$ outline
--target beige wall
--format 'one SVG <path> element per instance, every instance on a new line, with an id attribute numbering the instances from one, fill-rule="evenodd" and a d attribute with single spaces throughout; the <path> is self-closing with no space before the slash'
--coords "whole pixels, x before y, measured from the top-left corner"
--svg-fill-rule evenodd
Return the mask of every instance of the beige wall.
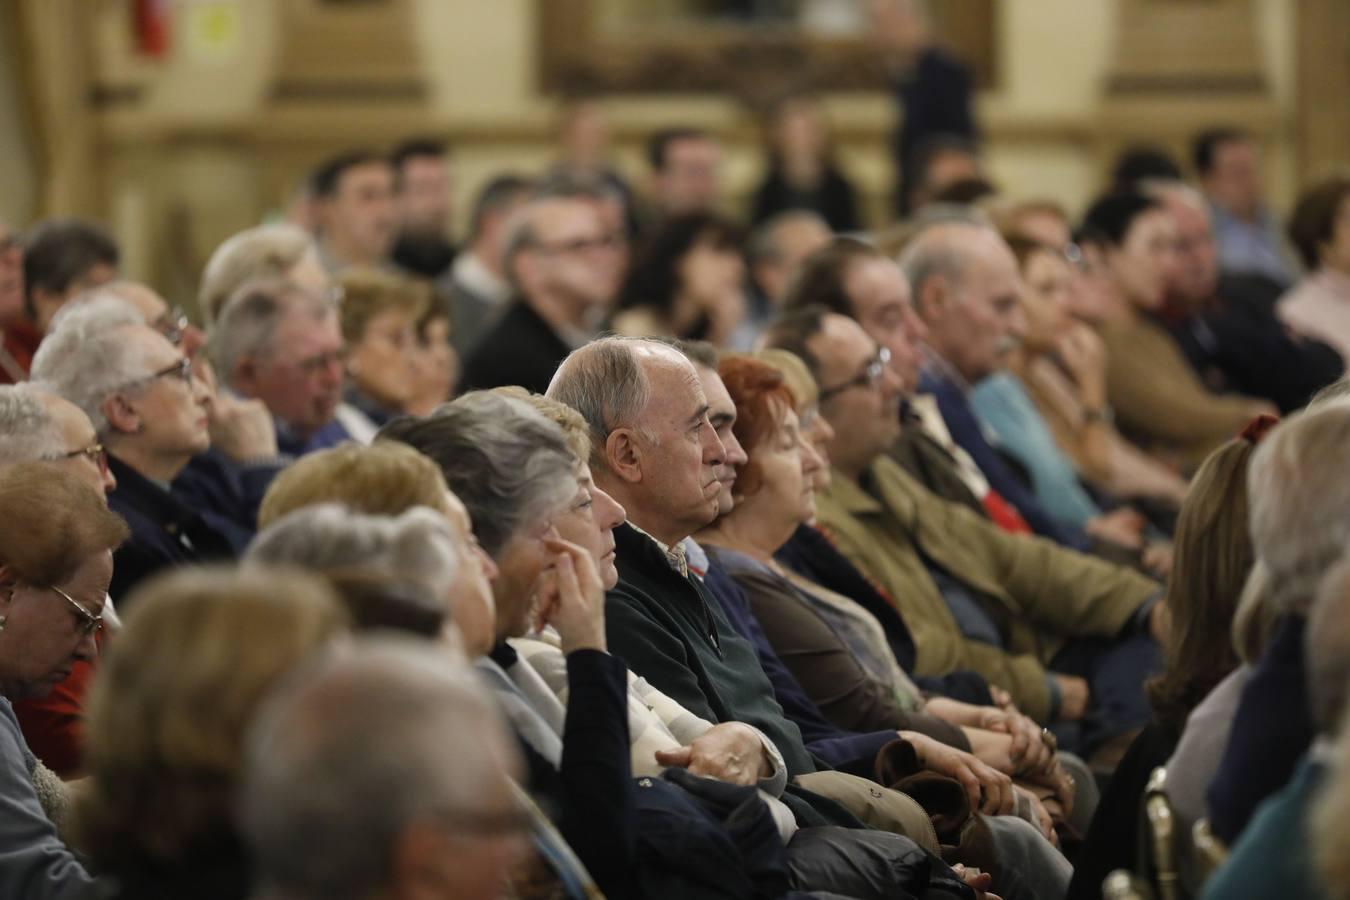
<path id="1" fill-rule="evenodd" d="M 173 291 L 190 293 L 194 270 L 218 240 L 278 205 L 296 175 L 339 143 L 390 143 L 415 130 L 449 134 L 455 142 L 456 198 L 461 220 L 482 181 L 503 169 L 538 170 L 550 159 L 546 131 L 554 106 L 535 86 L 536 0 L 407 0 L 426 94 L 423 112 L 395 114 L 375 105 L 362 114 L 326 113 L 317 108 L 296 116 L 280 115 L 267 96 L 277 73 L 280 5 L 315 0 L 178 0 L 172 53 L 166 61 L 139 60 L 127 46 L 129 4 L 97 3 L 93 35 L 95 76 L 103 85 L 128 89 L 137 99 L 99 112 L 100 158 L 106 161 L 102 207 L 126 248 L 129 272 L 157 278 Z M 1048 196 L 1077 211 L 1097 192 L 1116 122 L 1101 89 L 1113 55 L 1120 0 L 999 0 L 1000 86 L 978 100 L 993 177 L 1012 197 Z M 693 122 L 730 135 L 726 176 L 733 204 L 742 202 L 761 174 L 758 142 L 744 112 L 729 100 L 696 96 L 644 97 L 608 101 L 613 128 L 620 134 L 617 160 L 640 187 L 644 175 L 639 140 L 648 130 L 676 120 Z M 1283 0 L 1251 0 L 1262 63 L 1275 102 L 1268 144 L 1272 193 L 1280 207 L 1287 203 L 1293 184 L 1289 133 L 1294 98 L 1293 5 Z M 895 110 L 889 94 L 882 92 L 827 97 L 831 118 L 851 136 L 840 148 L 841 161 L 863 189 L 875 214 L 881 215 L 890 189 L 889 136 Z M 23 218 L 33 202 L 21 149 L 14 149 L 12 78 L 0 67 L 0 157 L 9 162 L 0 173 L 0 211 Z M 224 12 L 238 24 L 237 40 L 205 49 L 196 36 L 202 12 Z M 1172 140 L 1203 123 L 1184 117 L 1173 123 Z"/>

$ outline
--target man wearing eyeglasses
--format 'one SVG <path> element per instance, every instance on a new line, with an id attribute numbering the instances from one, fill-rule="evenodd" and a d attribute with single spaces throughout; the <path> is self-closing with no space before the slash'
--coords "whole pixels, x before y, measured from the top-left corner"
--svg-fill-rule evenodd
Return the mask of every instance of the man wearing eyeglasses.
<path id="1" fill-rule="evenodd" d="M 462 386 L 468 391 L 516 384 L 536 393 L 544 393 L 559 363 L 593 336 L 598 320 L 618 290 L 621 276 L 621 236 L 606 228 L 598 207 L 604 198 L 591 189 L 577 188 L 534 199 L 516 213 L 509 227 L 503 266 L 518 296 L 467 359 Z"/>
<path id="2" fill-rule="evenodd" d="M 964 508 L 935 497 L 885 455 L 900 432 L 901 381 L 890 367 L 880 365 L 880 349 L 856 321 L 826 312 L 807 328 L 795 349 L 812 370 L 821 388 L 820 412 L 837 432 L 827 451 L 834 471 L 830 486 L 816 498 L 819 522 L 851 561 L 886 589 L 914 636 L 919 674 L 937 675 L 968 667 L 1009 692 L 1019 708 L 1038 722 L 1061 729 L 1062 745 L 1087 754 L 1143 725 L 1149 714 L 1141 683 L 1158 660 L 1155 640 L 1164 629 L 1155 583 L 1130 571 L 1050 544 L 1008 534 Z"/>

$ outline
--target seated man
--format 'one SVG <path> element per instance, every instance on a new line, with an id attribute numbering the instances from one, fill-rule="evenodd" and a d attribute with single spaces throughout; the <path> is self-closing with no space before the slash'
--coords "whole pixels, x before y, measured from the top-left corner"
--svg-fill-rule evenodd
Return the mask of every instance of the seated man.
<path id="1" fill-rule="evenodd" d="M 856 565 L 879 583 L 898 606 L 917 646 L 916 672 L 929 675 L 970 667 L 1009 693 L 1022 711 L 1059 731 L 1066 749 L 1088 752 L 1145 724 L 1149 710 L 1141 687 L 1144 675 L 1160 662 L 1153 637 L 1163 625 L 1155 583 L 1126 570 L 1035 540 L 1010 535 L 966 509 L 934 497 L 884 454 L 899 432 L 899 384 L 884 365 L 877 365 L 877 346 L 855 321 L 823 311 L 800 317 L 796 336 L 780 332 L 780 345 L 805 361 L 821 386 L 820 412 L 836 432 L 827 449 L 833 468 L 831 483 L 817 498 L 818 521 Z"/>
<path id="2" fill-rule="evenodd" d="M 606 616 L 609 645 L 654 686 L 695 715 L 712 722 L 745 721 L 769 737 L 781 753 L 793 783 L 783 797 L 800 822 L 820 813 L 815 785 L 798 781 L 827 769 L 807 749 L 798 726 L 786 716 L 749 640 L 739 633 L 709 587 L 692 573 L 683 540 L 716 517 L 729 455 L 708 417 L 709 405 L 696 369 L 682 353 L 665 343 L 642 339 L 606 338 L 572 353 L 556 375 L 548 395 L 579 410 L 592 430 L 594 483 L 626 508 L 629 521 L 614 530 L 618 584 L 606 597 Z M 934 741 L 918 757 L 919 767 L 944 771 L 942 759 L 965 754 L 938 752 Z M 990 786 L 989 811 L 1007 811 L 1011 798 Z M 1046 872 L 1004 872 L 1005 879 L 1019 875 L 1033 881 Z M 1014 888 L 1006 881 L 999 886 L 1009 896 Z"/>
<path id="3" fill-rule="evenodd" d="M 279 451 L 294 456 L 359 438 L 367 443 L 374 430 L 367 420 L 364 424 L 365 435 L 355 435 L 339 417 L 343 379 L 343 343 L 336 310 L 328 299 L 289 280 L 275 279 L 245 283 L 228 299 L 211 330 L 210 339 L 215 367 L 226 387 L 240 395 L 261 400 L 273 414 Z"/>
<path id="4" fill-rule="evenodd" d="M 529 823 L 511 780 L 520 765 L 510 737 L 469 672 L 439 651 L 407 641 L 365 639 L 306 668 L 265 704 L 251 730 L 242 801 L 242 827 L 257 863 L 259 881 L 297 900 L 315 900 L 340 895 L 359 897 L 424 895 L 479 900 L 496 899 L 517 857 Z M 369 815 L 373 803 L 382 811 L 378 819 Z"/>

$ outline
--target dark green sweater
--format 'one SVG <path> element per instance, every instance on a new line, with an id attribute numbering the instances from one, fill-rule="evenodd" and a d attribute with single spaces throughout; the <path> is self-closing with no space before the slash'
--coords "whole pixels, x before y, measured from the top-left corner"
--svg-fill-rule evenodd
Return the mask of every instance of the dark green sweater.
<path id="1" fill-rule="evenodd" d="M 719 606 L 694 577 L 683 577 L 670 566 L 657 543 L 625 524 L 615 530 L 619 584 L 607 594 L 606 617 L 609 648 L 634 671 L 694 714 L 714 722 L 740 721 L 758 728 L 776 744 L 792 777 L 818 770 L 797 726 L 786 717 L 750 643 L 735 632 Z"/>

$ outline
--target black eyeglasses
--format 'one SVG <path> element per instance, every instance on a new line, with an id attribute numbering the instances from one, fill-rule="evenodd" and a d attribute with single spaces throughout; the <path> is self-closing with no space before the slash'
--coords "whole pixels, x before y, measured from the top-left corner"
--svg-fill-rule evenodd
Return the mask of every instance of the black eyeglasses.
<path id="1" fill-rule="evenodd" d="M 818 400 L 823 401 L 850 389 L 857 387 L 872 387 L 880 382 L 890 361 L 891 355 L 887 348 L 878 348 L 877 354 L 860 373 L 845 383 L 820 391 Z"/>
<path id="2" fill-rule="evenodd" d="M 177 377 L 186 384 L 191 385 L 193 376 L 191 359 L 181 358 L 171 365 L 128 383 L 120 389 L 123 390 L 149 383 L 161 378 L 171 376 Z"/>
<path id="3" fill-rule="evenodd" d="M 108 469 L 108 459 L 106 449 L 101 443 L 95 443 L 86 447 L 63 453 L 47 456 L 43 458 L 50 461 L 59 461 L 83 456 L 96 465 L 102 473 L 106 473 Z"/>
<path id="4" fill-rule="evenodd" d="M 94 635 L 102 628 L 104 620 L 101 613 L 96 615 L 90 612 L 83 606 L 59 588 L 52 586 L 48 587 L 68 602 L 80 615 L 79 627 L 83 635 L 88 636 Z"/>
<path id="5" fill-rule="evenodd" d="M 577 254 L 599 249 L 606 249 L 614 247 L 619 243 L 619 237 L 612 232 L 596 236 L 552 243 L 548 243 L 537 241 L 531 241 L 527 246 L 547 254 Z"/>

